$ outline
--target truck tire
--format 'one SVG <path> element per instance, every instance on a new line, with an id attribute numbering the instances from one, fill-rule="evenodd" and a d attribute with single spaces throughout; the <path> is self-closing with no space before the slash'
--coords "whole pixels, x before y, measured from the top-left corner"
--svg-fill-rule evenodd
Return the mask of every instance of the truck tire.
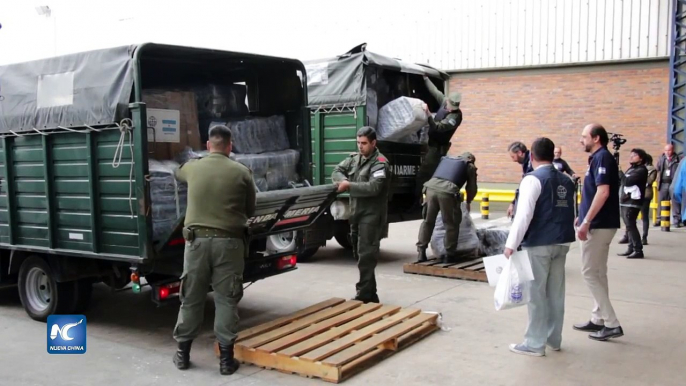
<path id="1" fill-rule="evenodd" d="M 348 250 L 352 250 L 352 242 L 350 234 L 350 226 L 348 221 L 336 221 L 334 227 L 335 225 L 334 232 L 334 236 L 339 245 L 344 248 Z"/>
<path id="2" fill-rule="evenodd" d="M 68 314 L 73 312 L 73 308 L 76 303 L 77 281 L 61 283 L 57 282 L 49 265 L 45 260 L 37 256 L 29 256 L 22 264 L 19 271 L 19 293 L 21 302 L 25 310 L 30 317 L 37 321 L 45 322 L 50 314 Z"/>
<path id="3" fill-rule="evenodd" d="M 306 262 L 310 260 L 316 254 L 320 247 L 311 247 L 313 248 L 308 248 L 303 251 L 303 253 L 299 254 L 297 257 L 298 262 Z"/>
<path id="4" fill-rule="evenodd" d="M 296 231 L 290 231 L 271 235 L 268 237 L 266 246 L 268 251 L 275 254 L 282 253 L 291 252 L 295 250 L 297 245 L 296 239 L 298 235 Z"/>

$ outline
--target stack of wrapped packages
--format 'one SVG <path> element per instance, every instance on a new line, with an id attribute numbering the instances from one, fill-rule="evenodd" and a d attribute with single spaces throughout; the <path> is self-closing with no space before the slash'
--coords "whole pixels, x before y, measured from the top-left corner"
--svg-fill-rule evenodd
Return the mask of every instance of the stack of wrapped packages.
<path id="1" fill-rule="evenodd" d="M 233 149 L 234 153 L 231 158 L 243 164 L 252 170 L 255 183 L 259 191 L 270 191 L 288 188 L 290 182 L 298 181 L 297 167 L 300 157 L 299 152 L 290 148 L 290 144 L 286 132 L 285 117 L 278 115 L 268 117 L 252 117 L 241 120 L 234 120 L 226 122 L 211 122 L 210 127 L 219 124 L 226 125 L 232 131 Z"/>
<path id="2" fill-rule="evenodd" d="M 504 252 L 506 240 L 509 234 L 509 225 L 488 223 L 477 227 L 472 220 L 470 213 L 466 212 L 466 203 L 461 204 L 463 214 L 459 232 L 457 249 L 458 257 L 467 258 L 472 258 L 498 255 Z M 440 213 L 436 220 L 434 231 L 430 242 L 434 257 L 438 257 L 446 253 L 444 244 L 445 230 Z"/>
<path id="3" fill-rule="evenodd" d="M 179 167 L 179 163 L 172 161 L 158 161 L 149 159 L 150 192 L 152 203 L 153 240 L 156 241 L 163 239 L 173 228 L 179 218 L 185 214 L 187 198 L 187 185 L 177 180 L 174 175 L 174 171 Z"/>
<path id="4" fill-rule="evenodd" d="M 457 257 L 466 258 L 477 258 L 479 251 L 479 239 L 477 236 L 477 230 L 466 207 L 466 203 L 461 202 L 462 217 L 462 221 L 459 228 L 459 232 L 457 244 Z M 441 213 L 438 214 L 430 243 L 433 254 L 435 258 L 445 255 L 446 251 L 444 242 L 445 236 L 445 228 L 443 223 Z"/>
<path id="5" fill-rule="evenodd" d="M 420 99 L 405 97 L 400 97 L 384 105 L 378 112 L 378 116 L 377 135 L 379 140 L 403 143 L 425 143 L 428 139 L 428 116 L 423 109 L 424 102 Z"/>
<path id="6" fill-rule="evenodd" d="M 477 236 L 479 240 L 479 256 L 485 257 L 486 256 L 492 256 L 502 254 L 504 251 L 507 238 L 509 234 L 509 228 L 505 226 L 488 225 L 488 226 L 477 228 Z"/>

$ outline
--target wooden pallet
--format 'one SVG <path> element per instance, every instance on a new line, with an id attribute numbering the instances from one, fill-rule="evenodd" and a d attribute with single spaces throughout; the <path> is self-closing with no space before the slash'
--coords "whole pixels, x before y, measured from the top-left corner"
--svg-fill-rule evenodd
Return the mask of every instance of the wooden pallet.
<path id="1" fill-rule="evenodd" d="M 406 273 L 425 275 L 461 279 L 479 281 L 484 282 L 488 281 L 483 262 L 483 258 L 477 258 L 468 261 L 453 263 L 441 263 L 435 259 L 420 263 L 405 263 L 402 270 Z"/>
<path id="2" fill-rule="evenodd" d="M 386 305 L 333 298 L 275 320 L 240 332 L 234 348 L 235 357 L 240 361 L 262 367 L 338 383 L 408 346 L 437 330 L 437 314 L 425 313 L 419 310 Z M 215 355 L 219 355 L 218 347 L 215 343 Z"/>

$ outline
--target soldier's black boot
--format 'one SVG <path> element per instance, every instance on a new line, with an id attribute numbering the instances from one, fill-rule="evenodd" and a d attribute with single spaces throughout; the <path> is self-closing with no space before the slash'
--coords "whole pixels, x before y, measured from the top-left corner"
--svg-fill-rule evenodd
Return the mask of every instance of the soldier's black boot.
<path id="1" fill-rule="evenodd" d="M 192 339 L 188 341 L 178 343 L 178 347 L 173 360 L 174 363 L 179 370 L 185 370 L 189 368 L 190 362 L 190 352 L 192 343 Z"/>
<path id="2" fill-rule="evenodd" d="M 418 256 L 417 263 L 419 263 L 427 261 L 426 248 L 419 248 L 418 251 Z"/>
<path id="3" fill-rule="evenodd" d="M 225 345 L 219 342 L 220 356 L 220 373 L 223 375 L 231 375 L 237 371 L 240 365 L 240 364 L 234 357 L 234 345 Z"/>

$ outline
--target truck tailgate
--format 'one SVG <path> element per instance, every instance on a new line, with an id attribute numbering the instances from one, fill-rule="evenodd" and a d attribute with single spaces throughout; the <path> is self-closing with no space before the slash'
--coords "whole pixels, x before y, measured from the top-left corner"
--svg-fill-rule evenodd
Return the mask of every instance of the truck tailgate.
<path id="1" fill-rule="evenodd" d="M 277 233 L 302 229 L 311 226 L 335 199 L 337 195 L 335 185 L 323 185 L 257 193 L 257 205 L 255 215 L 248 220 L 249 225 L 252 236 L 264 236 Z"/>
<path id="2" fill-rule="evenodd" d="M 248 219 L 251 238 L 260 238 L 283 232 L 292 231 L 308 228 L 325 212 L 337 196 L 336 188 L 333 184 L 323 185 L 257 193 L 255 215 Z M 173 231 L 169 235 L 164 243 L 160 243 L 156 248 L 158 256 L 182 253 L 184 246 L 182 232 L 184 217 L 180 217 Z"/>

